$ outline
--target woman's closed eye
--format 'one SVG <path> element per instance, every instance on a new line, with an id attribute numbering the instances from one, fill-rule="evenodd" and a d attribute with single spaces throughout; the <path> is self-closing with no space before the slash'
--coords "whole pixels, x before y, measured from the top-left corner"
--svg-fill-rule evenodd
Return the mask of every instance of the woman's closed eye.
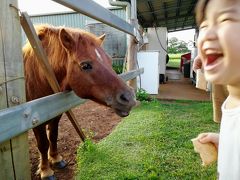
<path id="1" fill-rule="evenodd" d="M 202 29 L 204 29 L 208 27 L 207 21 L 206 23 L 205 21 L 201 23 L 199 27 L 200 31 Z"/>
<path id="2" fill-rule="evenodd" d="M 231 22 L 239 21 L 239 13 L 233 10 L 231 10 L 221 13 L 220 14 L 217 19 L 217 21 L 218 23 Z"/>
<path id="3" fill-rule="evenodd" d="M 234 22 L 235 21 L 233 17 L 223 17 L 221 18 L 220 16 L 219 21 L 220 23 L 229 22 Z"/>

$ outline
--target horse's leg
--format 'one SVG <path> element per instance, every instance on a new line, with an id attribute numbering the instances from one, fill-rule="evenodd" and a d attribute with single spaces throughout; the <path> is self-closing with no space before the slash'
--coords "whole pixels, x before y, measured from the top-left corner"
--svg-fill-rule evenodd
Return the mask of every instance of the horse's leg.
<path id="1" fill-rule="evenodd" d="M 44 124 L 41 125 L 35 128 L 33 128 L 34 133 L 36 138 L 38 147 L 40 154 L 40 160 L 38 172 L 40 175 L 42 180 L 43 179 L 49 177 L 53 177 L 54 173 L 52 169 L 51 170 L 50 165 L 48 161 L 48 153 L 49 143 L 46 132 L 46 125 Z"/>
<path id="2" fill-rule="evenodd" d="M 64 161 L 63 160 L 61 155 L 59 155 L 57 147 L 58 133 L 58 127 L 59 121 L 61 117 L 61 115 L 57 117 L 50 121 L 49 125 L 48 123 L 48 129 L 47 127 L 48 133 L 48 137 L 50 145 L 50 147 L 48 153 L 48 157 L 51 164 L 52 162 L 53 167 L 56 168 L 61 169 L 65 167 L 66 166 L 66 162 Z"/>

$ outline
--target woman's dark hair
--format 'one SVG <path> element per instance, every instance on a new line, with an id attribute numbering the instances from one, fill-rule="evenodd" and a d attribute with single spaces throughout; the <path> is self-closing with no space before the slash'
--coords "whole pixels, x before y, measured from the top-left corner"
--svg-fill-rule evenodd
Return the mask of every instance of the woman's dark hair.
<path id="1" fill-rule="evenodd" d="M 198 0 L 195 10 L 196 18 L 197 25 L 200 26 L 200 24 L 204 21 L 206 14 L 206 8 L 209 1 L 210 0 Z"/>

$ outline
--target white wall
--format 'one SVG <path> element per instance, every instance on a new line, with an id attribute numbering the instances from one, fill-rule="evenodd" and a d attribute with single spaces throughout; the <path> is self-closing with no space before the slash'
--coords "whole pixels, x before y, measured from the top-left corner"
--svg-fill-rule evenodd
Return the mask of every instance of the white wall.
<path id="1" fill-rule="evenodd" d="M 137 78 L 138 89 L 139 88 L 143 88 L 147 93 L 152 94 L 158 94 L 159 84 L 159 68 L 158 70 L 159 62 L 159 52 L 157 51 L 150 51 L 144 52 L 142 51 L 137 53 L 137 59 L 139 67 L 140 68 L 144 68 L 144 73 Z"/>
<path id="2" fill-rule="evenodd" d="M 165 27 L 157 27 L 155 31 L 155 28 L 148 28 L 147 33 L 147 35 L 149 42 L 146 46 L 146 51 L 151 50 L 155 50 L 160 52 L 159 63 L 159 73 L 161 74 L 165 74 L 166 72 L 166 56 L 167 52 L 164 50 L 167 50 L 167 28 Z M 162 43 L 163 49 L 160 44 L 161 41 L 161 45 Z M 157 30 L 157 35 L 156 33 Z M 158 33 L 158 38 L 157 36 Z M 159 36 L 159 40 L 158 39 Z M 160 42 L 158 41 L 160 40 Z"/>

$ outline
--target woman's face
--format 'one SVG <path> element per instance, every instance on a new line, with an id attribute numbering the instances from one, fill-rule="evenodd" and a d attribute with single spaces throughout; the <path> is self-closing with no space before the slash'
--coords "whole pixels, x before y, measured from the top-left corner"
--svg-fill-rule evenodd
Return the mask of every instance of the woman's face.
<path id="1" fill-rule="evenodd" d="M 203 66 L 206 79 L 211 82 L 218 84 L 229 84 L 233 85 L 240 82 L 240 0 L 210 0 L 207 5 L 205 13 L 205 20 L 201 24 L 199 30 L 198 45 L 200 58 L 201 58 Z"/>

